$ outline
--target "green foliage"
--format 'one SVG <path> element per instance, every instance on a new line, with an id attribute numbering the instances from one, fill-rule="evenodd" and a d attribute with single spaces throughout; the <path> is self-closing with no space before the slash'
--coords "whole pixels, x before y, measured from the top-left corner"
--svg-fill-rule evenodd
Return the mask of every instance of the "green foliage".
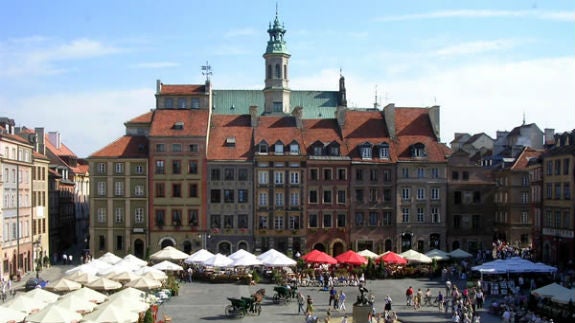
<path id="1" fill-rule="evenodd" d="M 172 294 L 172 295 L 177 296 L 179 293 L 179 284 L 175 277 L 175 276 L 170 274 L 168 277 L 166 284 L 166 287 L 171 290 Z"/>
<path id="2" fill-rule="evenodd" d="M 373 279 L 377 277 L 377 274 L 375 264 L 372 258 L 368 258 L 368 262 L 366 266 L 365 264 L 365 275 L 367 279 Z"/>
<path id="3" fill-rule="evenodd" d="M 259 283 L 261 280 L 262 279 L 259 273 L 255 270 L 253 271 L 252 272 L 252 279 L 255 283 Z"/>
<path id="4" fill-rule="evenodd" d="M 151 308 L 149 308 L 146 312 L 143 321 L 143 323 L 154 323 L 153 316 Z"/>

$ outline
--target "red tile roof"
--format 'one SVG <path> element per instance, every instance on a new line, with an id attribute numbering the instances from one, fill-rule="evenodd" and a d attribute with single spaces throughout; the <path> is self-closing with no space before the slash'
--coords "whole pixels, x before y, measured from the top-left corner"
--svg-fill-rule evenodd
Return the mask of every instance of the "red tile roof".
<path id="1" fill-rule="evenodd" d="M 252 158 L 252 135 L 253 129 L 251 126 L 251 120 L 249 115 L 212 115 L 209 141 L 208 146 L 208 151 L 207 155 L 209 160 L 247 160 Z M 226 139 L 234 137 L 235 144 L 226 144 Z"/>
<path id="2" fill-rule="evenodd" d="M 126 122 L 127 123 L 150 123 L 152 120 L 153 115 L 153 111 L 151 111 L 146 113 L 132 119 Z"/>
<path id="3" fill-rule="evenodd" d="M 205 94 L 205 85 L 185 84 L 161 84 L 160 95 L 182 95 L 201 94 Z"/>
<path id="4" fill-rule="evenodd" d="M 48 135 L 45 135 L 45 140 L 44 140 L 46 148 L 47 149 L 51 151 L 54 155 L 59 156 L 65 156 L 78 157 L 62 142 L 60 143 L 60 147 L 56 147 L 55 144 L 50 141 Z"/>
<path id="5" fill-rule="evenodd" d="M 358 147 L 362 144 L 368 142 L 374 145 L 384 143 L 390 144 L 390 159 L 372 159 L 371 162 L 390 162 L 396 160 L 394 144 L 390 139 L 386 123 L 382 112 L 377 110 L 346 110 L 345 124 L 342 130 L 344 139 L 351 158 L 355 160 L 362 160 Z"/>
<path id="6" fill-rule="evenodd" d="M 194 136 L 205 137 L 207 133 L 207 130 L 209 114 L 209 110 L 191 109 L 165 110 L 161 109 L 159 110 L 155 110 L 149 136 L 187 137 Z M 182 122 L 183 124 L 182 129 L 177 129 L 176 124 Z"/>
<path id="7" fill-rule="evenodd" d="M 110 144 L 92 154 L 89 158 L 146 158 L 148 151 L 148 141 L 147 137 L 143 136 L 126 136 L 128 135 L 119 138 Z"/>
<path id="8" fill-rule="evenodd" d="M 526 170 L 529 162 L 532 158 L 536 158 L 540 156 L 544 151 L 542 150 L 534 149 L 530 147 L 525 147 L 521 153 L 519 155 L 515 161 L 515 162 L 511 168 L 511 169 L 516 170 Z"/>
<path id="9" fill-rule="evenodd" d="M 436 139 L 435 137 L 429 116 L 429 108 L 395 108 L 395 122 L 396 134 L 398 137 L 403 136 L 425 136 Z"/>
<path id="10" fill-rule="evenodd" d="M 291 116 L 260 116 L 258 119 L 258 123 L 254 133 L 254 144 L 257 145 L 264 139 L 269 145 L 274 145 L 277 141 L 281 141 L 285 146 L 295 141 L 299 144 L 301 149 L 303 149 L 303 138 L 301 130 L 296 127 L 295 117 Z"/>
<path id="11" fill-rule="evenodd" d="M 308 153 L 311 146 L 318 141 L 320 141 L 325 144 L 336 142 L 340 145 L 340 152 L 341 156 L 348 156 L 348 150 L 341 136 L 336 119 L 304 119 L 303 122 L 304 128 L 303 133 L 304 147 Z"/>

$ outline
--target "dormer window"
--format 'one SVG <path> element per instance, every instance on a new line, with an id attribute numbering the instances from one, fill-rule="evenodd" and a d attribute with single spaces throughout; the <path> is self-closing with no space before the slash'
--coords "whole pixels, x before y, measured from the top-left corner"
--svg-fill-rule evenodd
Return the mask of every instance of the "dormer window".
<path id="1" fill-rule="evenodd" d="M 199 109 L 200 107 L 200 99 L 198 98 L 192 98 L 191 101 L 191 108 L 194 109 Z"/>
<path id="2" fill-rule="evenodd" d="M 261 154 L 268 154 L 268 144 L 265 142 L 261 142 L 258 146 L 258 152 Z"/>
<path id="3" fill-rule="evenodd" d="M 411 157 L 416 158 L 426 157 L 425 149 L 425 145 L 421 143 L 417 143 L 411 146 Z"/>
<path id="4" fill-rule="evenodd" d="M 366 142 L 366 143 L 361 144 L 359 148 L 361 157 L 363 159 L 371 159 L 372 157 L 372 147 L 370 143 Z"/>
<path id="5" fill-rule="evenodd" d="M 295 155 L 299 154 L 299 146 L 297 142 L 292 142 L 289 146 L 289 151 L 291 155 Z"/>
<path id="6" fill-rule="evenodd" d="M 165 98 L 164 101 L 164 106 L 166 109 L 170 109 L 173 108 L 173 98 Z"/>
<path id="7" fill-rule="evenodd" d="M 274 153 L 277 155 L 283 155 L 284 153 L 284 147 L 283 143 L 279 142 L 277 142 L 274 146 Z"/>
<path id="8" fill-rule="evenodd" d="M 172 128 L 172 129 L 177 130 L 183 130 L 184 126 L 184 122 L 180 121 L 179 122 L 175 122 Z"/>
<path id="9" fill-rule="evenodd" d="M 322 149 L 323 147 L 319 145 L 315 145 L 313 148 L 313 155 L 316 156 L 321 156 L 322 154 L 323 149 Z"/>
<path id="10" fill-rule="evenodd" d="M 379 158 L 382 159 L 389 159 L 389 144 L 387 143 L 381 143 L 379 146 Z"/>
<path id="11" fill-rule="evenodd" d="M 186 107 L 186 99 L 184 98 L 178 98 L 177 105 L 178 108 L 181 109 L 185 109 Z"/>
<path id="12" fill-rule="evenodd" d="M 232 136 L 231 137 L 227 137 L 225 141 L 225 145 L 228 147 L 234 147 L 236 143 L 236 138 Z"/>
<path id="13" fill-rule="evenodd" d="M 335 143 L 332 143 L 329 147 L 328 149 L 330 157 L 331 156 L 339 156 L 340 154 L 340 148 L 339 144 Z"/>

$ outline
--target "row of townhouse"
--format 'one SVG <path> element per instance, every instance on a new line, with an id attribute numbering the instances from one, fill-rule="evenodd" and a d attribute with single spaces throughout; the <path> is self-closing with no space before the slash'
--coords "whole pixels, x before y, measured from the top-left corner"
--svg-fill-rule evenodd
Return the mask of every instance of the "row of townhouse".
<path id="1" fill-rule="evenodd" d="M 53 132 L 45 133 L 44 128 L 29 129 L 24 127 L 16 127 L 13 119 L 2 117 L 0 121 L 0 167 L 2 171 L 0 179 L 0 192 L 2 196 L 0 203 L 0 256 L 1 260 L 0 277 L 7 279 L 11 277 L 17 279 L 24 273 L 39 269 L 38 264 L 45 264 L 53 255 L 76 250 L 78 235 L 84 232 L 87 244 L 88 225 L 88 186 L 87 165 L 79 163 L 77 157 L 61 142 L 59 133 Z"/>

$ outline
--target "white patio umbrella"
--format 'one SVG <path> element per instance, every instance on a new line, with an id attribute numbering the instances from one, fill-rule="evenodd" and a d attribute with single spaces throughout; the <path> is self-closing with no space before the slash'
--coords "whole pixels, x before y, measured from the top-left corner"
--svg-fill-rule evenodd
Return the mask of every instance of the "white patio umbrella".
<path id="1" fill-rule="evenodd" d="M 137 322 L 139 315 L 137 312 L 129 311 L 125 310 L 117 305 L 110 305 L 104 308 L 98 308 L 91 313 L 84 316 L 83 320 L 89 320 L 95 322 L 117 322 L 124 323 L 133 322 Z"/>
<path id="2" fill-rule="evenodd" d="M 54 281 L 50 281 L 48 285 L 47 284 L 46 289 L 55 292 L 68 292 L 79 289 L 83 286 L 81 284 L 75 281 L 63 277 L 60 278 Z"/>
<path id="3" fill-rule="evenodd" d="M 410 249 L 406 251 L 399 254 L 401 256 L 406 259 L 407 259 L 408 263 L 431 263 L 432 259 L 429 257 L 412 249 Z"/>
<path id="4" fill-rule="evenodd" d="M 108 268 L 103 269 L 99 271 L 98 270 L 98 275 L 101 276 L 107 276 L 111 274 L 114 275 L 124 272 L 131 272 L 139 268 L 139 267 L 136 266 L 132 264 L 126 263 L 122 264 L 118 263 Z"/>
<path id="5" fill-rule="evenodd" d="M 111 299 L 101 304 L 97 308 L 97 310 L 105 310 L 109 307 L 119 307 L 126 311 L 129 311 L 138 313 L 146 311 L 151 305 L 141 300 L 128 297 L 116 297 L 118 298 Z"/>
<path id="6" fill-rule="evenodd" d="M 82 319 L 82 315 L 72 310 L 67 309 L 61 306 L 54 304 L 50 304 L 38 312 L 30 315 L 26 318 L 26 322 L 45 323 L 51 323 L 66 322 L 79 321 Z"/>
<path id="7" fill-rule="evenodd" d="M 447 252 L 437 249 L 433 249 L 429 251 L 424 254 L 437 261 L 442 261 L 449 260 L 450 258 L 449 254 Z"/>
<path id="8" fill-rule="evenodd" d="M 249 257 L 256 257 L 255 255 L 243 249 L 240 249 L 228 256 L 229 259 L 235 260 L 240 258 Z"/>
<path id="9" fill-rule="evenodd" d="M 456 259 L 465 258 L 469 258 L 473 255 L 463 250 L 458 248 L 448 253 L 451 258 L 458 258 Z"/>
<path id="10" fill-rule="evenodd" d="M 167 279 L 167 274 L 162 271 L 158 269 L 146 266 L 139 269 L 139 270 L 135 271 L 135 273 L 142 276 L 146 276 L 161 281 Z"/>
<path id="11" fill-rule="evenodd" d="M 126 261 L 134 264 L 140 267 L 142 267 L 147 266 L 148 262 L 135 256 L 131 254 L 127 254 L 123 259 L 123 261 Z"/>
<path id="12" fill-rule="evenodd" d="M 274 249 L 271 249 L 257 257 L 264 265 L 274 267 L 278 267 L 293 266 L 297 264 L 296 261 L 288 257 L 282 253 Z"/>
<path id="13" fill-rule="evenodd" d="M 150 290 L 157 289 L 161 287 L 162 287 L 162 283 L 160 281 L 150 278 L 143 276 L 142 276 L 125 284 L 125 286 L 143 290 Z"/>
<path id="14" fill-rule="evenodd" d="M 112 266 L 112 265 L 104 261 L 98 259 L 94 259 L 96 260 L 93 260 L 88 263 L 80 265 L 66 271 L 65 274 L 68 275 L 76 271 L 79 271 L 88 272 L 94 275 L 96 275 L 99 271 L 109 267 Z"/>
<path id="15" fill-rule="evenodd" d="M 202 263 L 206 260 L 213 256 L 214 254 L 204 249 L 201 249 L 187 257 L 184 261 L 187 264 L 198 263 Z"/>
<path id="16" fill-rule="evenodd" d="M 213 256 L 205 261 L 204 262 L 203 264 L 207 266 L 220 267 L 227 267 L 231 265 L 233 261 L 233 260 L 220 253 L 218 253 Z"/>
<path id="17" fill-rule="evenodd" d="M 131 287 L 127 287 L 109 296 L 108 300 L 112 301 L 113 300 L 117 298 L 126 297 L 139 300 L 145 302 L 146 302 L 146 294 L 144 291 Z"/>
<path id="18" fill-rule="evenodd" d="M 0 306 L 0 323 L 17 322 L 21 322 L 25 319 L 26 313 L 8 307 L 2 306 Z"/>
<path id="19" fill-rule="evenodd" d="M 49 304 L 42 301 L 36 300 L 33 298 L 24 294 L 21 294 L 3 304 L 3 306 L 28 314 L 34 311 L 38 311 L 47 306 Z"/>
<path id="20" fill-rule="evenodd" d="M 261 260 L 264 258 L 267 258 L 269 256 L 282 255 L 284 254 L 272 248 L 261 254 L 256 257 Z"/>
<path id="21" fill-rule="evenodd" d="M 113 277 L 108 277 L 109 279 L 125 284 L 137 279 L 141 278 L 142 276 L 130 271 L 126 272 L 121 272 L 112 276 Z"/>
<path id="22" fill-rule="evenodd" d="M 571 288 L 573 289 L 568 289 L 562 290 L 553 296 L 551 299 L 553 302 L 563 304 L 569 304 L 569 302 L 575 302 L 575 289 Z"/>
<path id="23" fill-rule="evenodd" d="M 82 314 L 90 312 L 97 306 L 97 304 L 88 300 L 69 294 L 64 296 L 55 303 L 53 303 L 62 307 Z"/>
<path id="24" fill-rule="evenodd" d="M 108 252 L 96 259 L 105 262 L 109 264 L 113 265 L 121 261 L 122 259 L 122 258 L 110 252 Z"/>
<path id="25" fill-rule="evenodd" d="M 60 297 L 59 295 L 40 288 L 35 288 L 25 293 L 27 297 L 28 296 L 35 299 L 37 301 L 39 300 L 46 303 L 52 303 L 56 302 L 59 298 Z"/>
<path id="26" fill-rule="evenodd" d="M 81 284 L 85 284 L 98 278 L 96 275 L 91 273 L 79 270 L 74 272 L 70 274 L 63 276 L 67 279 L 77 282 Z"/>
<path id="27" fill-rule="evenodd" d="M 171 246 L 168 246 L 150 256 L 150 259 L 155 260 L 153 261 L 171 260 L 177 261 L 186 259 L 189 255 L 188 254 L 177 249 Z"/>
<path id="28" fill-rule="evenodd" d="M 166 260 L 152 266 L 152 268 L 165 271 L 178 271 L 183 270 L 183 267 L 173 263 L 173 262 Z"/>
<path id="29" fill-rule="evenodd" d="M 104 291 L 120 289 L 122 286 L 122 284 L 113 280 L 102 277 L 99 278 L 84 285 L 95 290 L 106 290 Z"/>
<path id="30" fill-rule="evenodd" d="M 72 296 L 77 297 L 96 303 L 101 303 L 105 301 L 108 297 L 106 295 L 87 287 L 83 287 L 80 289 L 72 292 L 67 295 L 74 295 Z"/>
<path id="31" fill-rule="evenodd" d="M 379 257 L 379 255 L 373 252 L 368 249 L 365 249 L 358 252 L 357 253 L 362 256 L 367 258 L 371 258 L 375 259 Z"/>
<path id="32" fill-rule="evenodd" d="M 261 265 L 263 264 L 263 262 L 255 257 L 255 255 L 249 256 L 250 255 L 246 255 L 243 257 L 238 257 L 235 259 L 233 259 L 233 261 L 230 266 L 235 267 L 243 267 Z"/>

